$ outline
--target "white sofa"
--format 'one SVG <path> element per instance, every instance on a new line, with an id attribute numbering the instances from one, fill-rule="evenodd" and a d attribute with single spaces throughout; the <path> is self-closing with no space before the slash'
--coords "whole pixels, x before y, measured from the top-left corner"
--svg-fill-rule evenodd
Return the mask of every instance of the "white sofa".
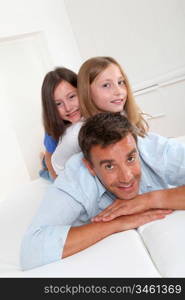
<path id="1" fill-rule="evenodd" d="M 19 263 L 20 242 L 26 229 L 37 209 L 45 191 L 47 190 L 48 182 L 42 179 L 38 179 L 19 188 L 13 191 L 6 200 L 0 203 L 0 238 L 1 242 L 0 253 L 0 277 L 185 277 L 185 240 L 184 236 L 185 220 L 185 211 L 178 211 L 169 216 L 165 219 L 149 223 L 139 228 L 138 231 L 132 230 L 112 235 L 83 251 L 65 259 L 60 261 L 27 271 L 21 271 Z"/>
<path id="2" fill-rule="evenodd" d="M 152 262 L 137 232 L 133 230 L 128 231 L 124 233 L 116 234 L 77 254 L 58 262 L 28 271 L 22 272 L 19 265 L 19 255 L 21 239 L 26 229 L 37 209 L 45 191 L 46 191 L 49 183 L 43 179 L 39 179 L 18 188 L 10 193 L 6 201 L 0 202 L 0 238 L 1 242 L 0 253 L 0 277 L 52 277 L 95 277 L 99 276 L 106 277 L 120 277 L 124 276 L 135 277 L 156 277 L 160 276 Z"/>
<path id="3" fill-rule="evenodd" d="M 1 243 L 0 252 L 0 277 L 185 277 L 185 237 L 184 233 L 185 225 L 185 211 L 176 211 L 164 219 L 149 223 L 141 227 L 137 230 L 131 230 L 112 235 L 79 253 L 67 258 L 45 266 L 27 271 L 21 271 L 19 261 L 20 244 L 24 233 L 27 227 L 35 213 L 44 194 L 47 190 L 49 183 L 45 180 L 40 178 L 13 189 L 0 203 L 0 239 Z M 181 136 L 180 140 L 185 141 Z"/>

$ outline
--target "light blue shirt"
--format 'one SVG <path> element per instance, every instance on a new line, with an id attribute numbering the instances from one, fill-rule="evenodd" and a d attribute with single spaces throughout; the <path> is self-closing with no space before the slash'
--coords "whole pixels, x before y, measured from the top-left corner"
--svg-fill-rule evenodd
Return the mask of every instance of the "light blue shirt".
<path id="1" fill-rule="evenodd" d="M 39 209 L 24 237 L 22 242 L 21 253 L 21 265 L 24 270 L 36 267 L 56 261 L 61 259 L 63 249 L 70 227 L 83 225 L 89 223 L 91 218 L 99 213 L 114 201 L 115 196 L 106 190 L 97 177 L 92 176 L 82 162 L 82 152 L 72 156 L 67 162 L 64 169 L 47 191 Z M 142 173 L 140 185 L 140 193 L 145 193 L 150 191 L 169 188 L 172 186 L 180 186 L 185 184 L 185 144 L 150 133 L 146 138 L 138 138 L 138 146 L 141 162 Z"/>

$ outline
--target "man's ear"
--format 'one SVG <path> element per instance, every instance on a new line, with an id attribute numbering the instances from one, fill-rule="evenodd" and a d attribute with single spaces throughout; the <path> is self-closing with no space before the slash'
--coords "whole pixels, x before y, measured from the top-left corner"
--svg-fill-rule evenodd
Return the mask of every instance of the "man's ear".
<path id="1" fill-rule="evenodd" d="M 96 176 L 93 166 L 89 161 L 84 158 L 82 160 L 84 164 L 91 174 L 91 175 Z"/>

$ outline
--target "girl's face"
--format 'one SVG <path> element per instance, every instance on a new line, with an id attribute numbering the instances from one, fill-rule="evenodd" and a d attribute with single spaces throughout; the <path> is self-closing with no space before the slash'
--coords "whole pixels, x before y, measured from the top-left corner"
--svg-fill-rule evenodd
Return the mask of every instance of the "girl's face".
<path id="1" fill-rule="evenodd" d="M 77 89 L 71 85 L 71 84 L 66 81 L 63 81 L 55 88 L 54 93 L 54 101 L 57 107 L 57 109 L 61 118 L 61 119 L 66 120 L 72 123 L 76 123 L 80 118 L 81 116 L 79 108 L 79 103 L 77 93 Z"/>
<path id="2" fill-rule="evenodd" d="M 114 64 L 110 64 L 108 67 L 97 76 L 91 85 L 91 96 L 93 101 L 97 108 L 101 110 L 102 111 L 115 112 L 119 112 L 123 111 L 125 103 L 127 99 L 127 90 L 126 86 L 125 81 L 118 66 Z"/>

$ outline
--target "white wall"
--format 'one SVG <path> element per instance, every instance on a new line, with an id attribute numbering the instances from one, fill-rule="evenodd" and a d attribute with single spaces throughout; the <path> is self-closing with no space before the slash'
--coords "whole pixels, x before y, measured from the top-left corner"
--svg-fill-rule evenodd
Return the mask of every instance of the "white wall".
<path id="1" fill-rule="evenodd" d="M 51 56 L 51 60 L 52 64 L 57 66 L 62 64 L 77 71 L 81 62 L 81 58 L 78 49 L 71 27 L 63 0 L 14 0 L 16 1 L 8 0 L 0 0 L 0 38 L 5 38 L 18 35 L 40 31 L 44 33 L 47 46 L 48 46 L 48 50 Z"/>
<path id="2" fill-rule="evenodd" d="M 4 145 L 1 149 L 1 153 L 0 160 L 1 166 L 5 171 L 0 181 L 6 183 L 10 173 L 8 166 L 11 168 L 11 176 L 18 171 L 11 166 L 12 160 L 16 162 L 16 149 L 18 148 L 28 173 L 24 176 L 33 179 L 37 178 L 40 167 L 39 153 L 43 148 L 43 135 L 44 135 L 42 123 L 41 96 L 40 97 L 41 84 L 47 68 L 50 64 L 47 62 L 48 56 L 45 52 L 42 35 L 43 34 L 29 34 L 13 39 L 3 40 L 0 44 L 0 83 L 0 109 L 5 121 L 6 118 L 6 125 L 9 124 L 11 132 L 15 135 L 17 141 L 16 146 L 12 141 L 7 133 L 2 140 Z M 7 154 L 7 149 L 11 149 L 11 158 Z M 8 162 L 4 157 L 9 157 Z M 0 129 L 4 131 L 4 126 Z M 21 169 L 20 164 L 18 169 Z"/>
<path id="3" fill-rule="evenodd" d="M 99 55 L 109 55 L 118 59 L 127 70 L 129 76 L 134 84 L 139 84 L 146 80 L 149 80 L 180 67 L 185 64 L 185 8 L 185 0 L 103 0 L 80 0 L 76 1 L 70 0 L 64 0 L 70 20 L 79 48 L 82 58 L 86 59 L 89 57 Z"/>
<path id="4" fill-rule="evenodd" d="M 164 136 L 171 137 L 185 136 L 185 123 L 184 119 L 185 103 L 185 76 L 184 79 L 167 85 L 163 85 L 141 91 L 140 93 L 136 93 L 136 99 L 140 106 L 143 111 L 147 113 L 151 116 L 148 120 L 150 126 L 150 130 L 158 133 Z"/>
<path id="5" fill-rule="evenodd" d="M 0 0 L 0 117 L 0 132 L 2 140 L 0 152 L 0 163 L 1 167 L 0 182 L 0 200 L 4 199 L 8 190 L 38 177 L 38 172 L 41 167 L 39 157 L 40 150 L 44 149 L 42 145 L 43 135 L 43 129 L 41 117 L 41 85 L 44 77 L 47 71 L 56 66 L 64 66 L 77 71 L 81 62 L 81 58 L 78 49 L 70 24 L 63 0 L 34 0 L 30 1 L 18 0 L 14 1 L 10 0 L 5 1 Z"/>
<path id="6" fill-rule="evenodd" d="M 163 135 L 170 136 L 176 136 L 185 134 L 185 125 L 183 112 L 185 111 L 185 0 L 93 0 L 80 0 L 76 1 L 70 0 L 64 0 L 70 20 L 79 48 L 83 61 L 92 56 L 103 55 L 112 56 L 119 61 L 126 71 L 133 87 L 134 92 L 140 90 L 139 97 L 137 93 L 136 99 L 138 103 L 146 113 L 152 114 L 154 117 L 150 123 L 151 129 Z M 146 93 L 146 89 L 150 91 L 152 86 L 152 91 Z"/>

